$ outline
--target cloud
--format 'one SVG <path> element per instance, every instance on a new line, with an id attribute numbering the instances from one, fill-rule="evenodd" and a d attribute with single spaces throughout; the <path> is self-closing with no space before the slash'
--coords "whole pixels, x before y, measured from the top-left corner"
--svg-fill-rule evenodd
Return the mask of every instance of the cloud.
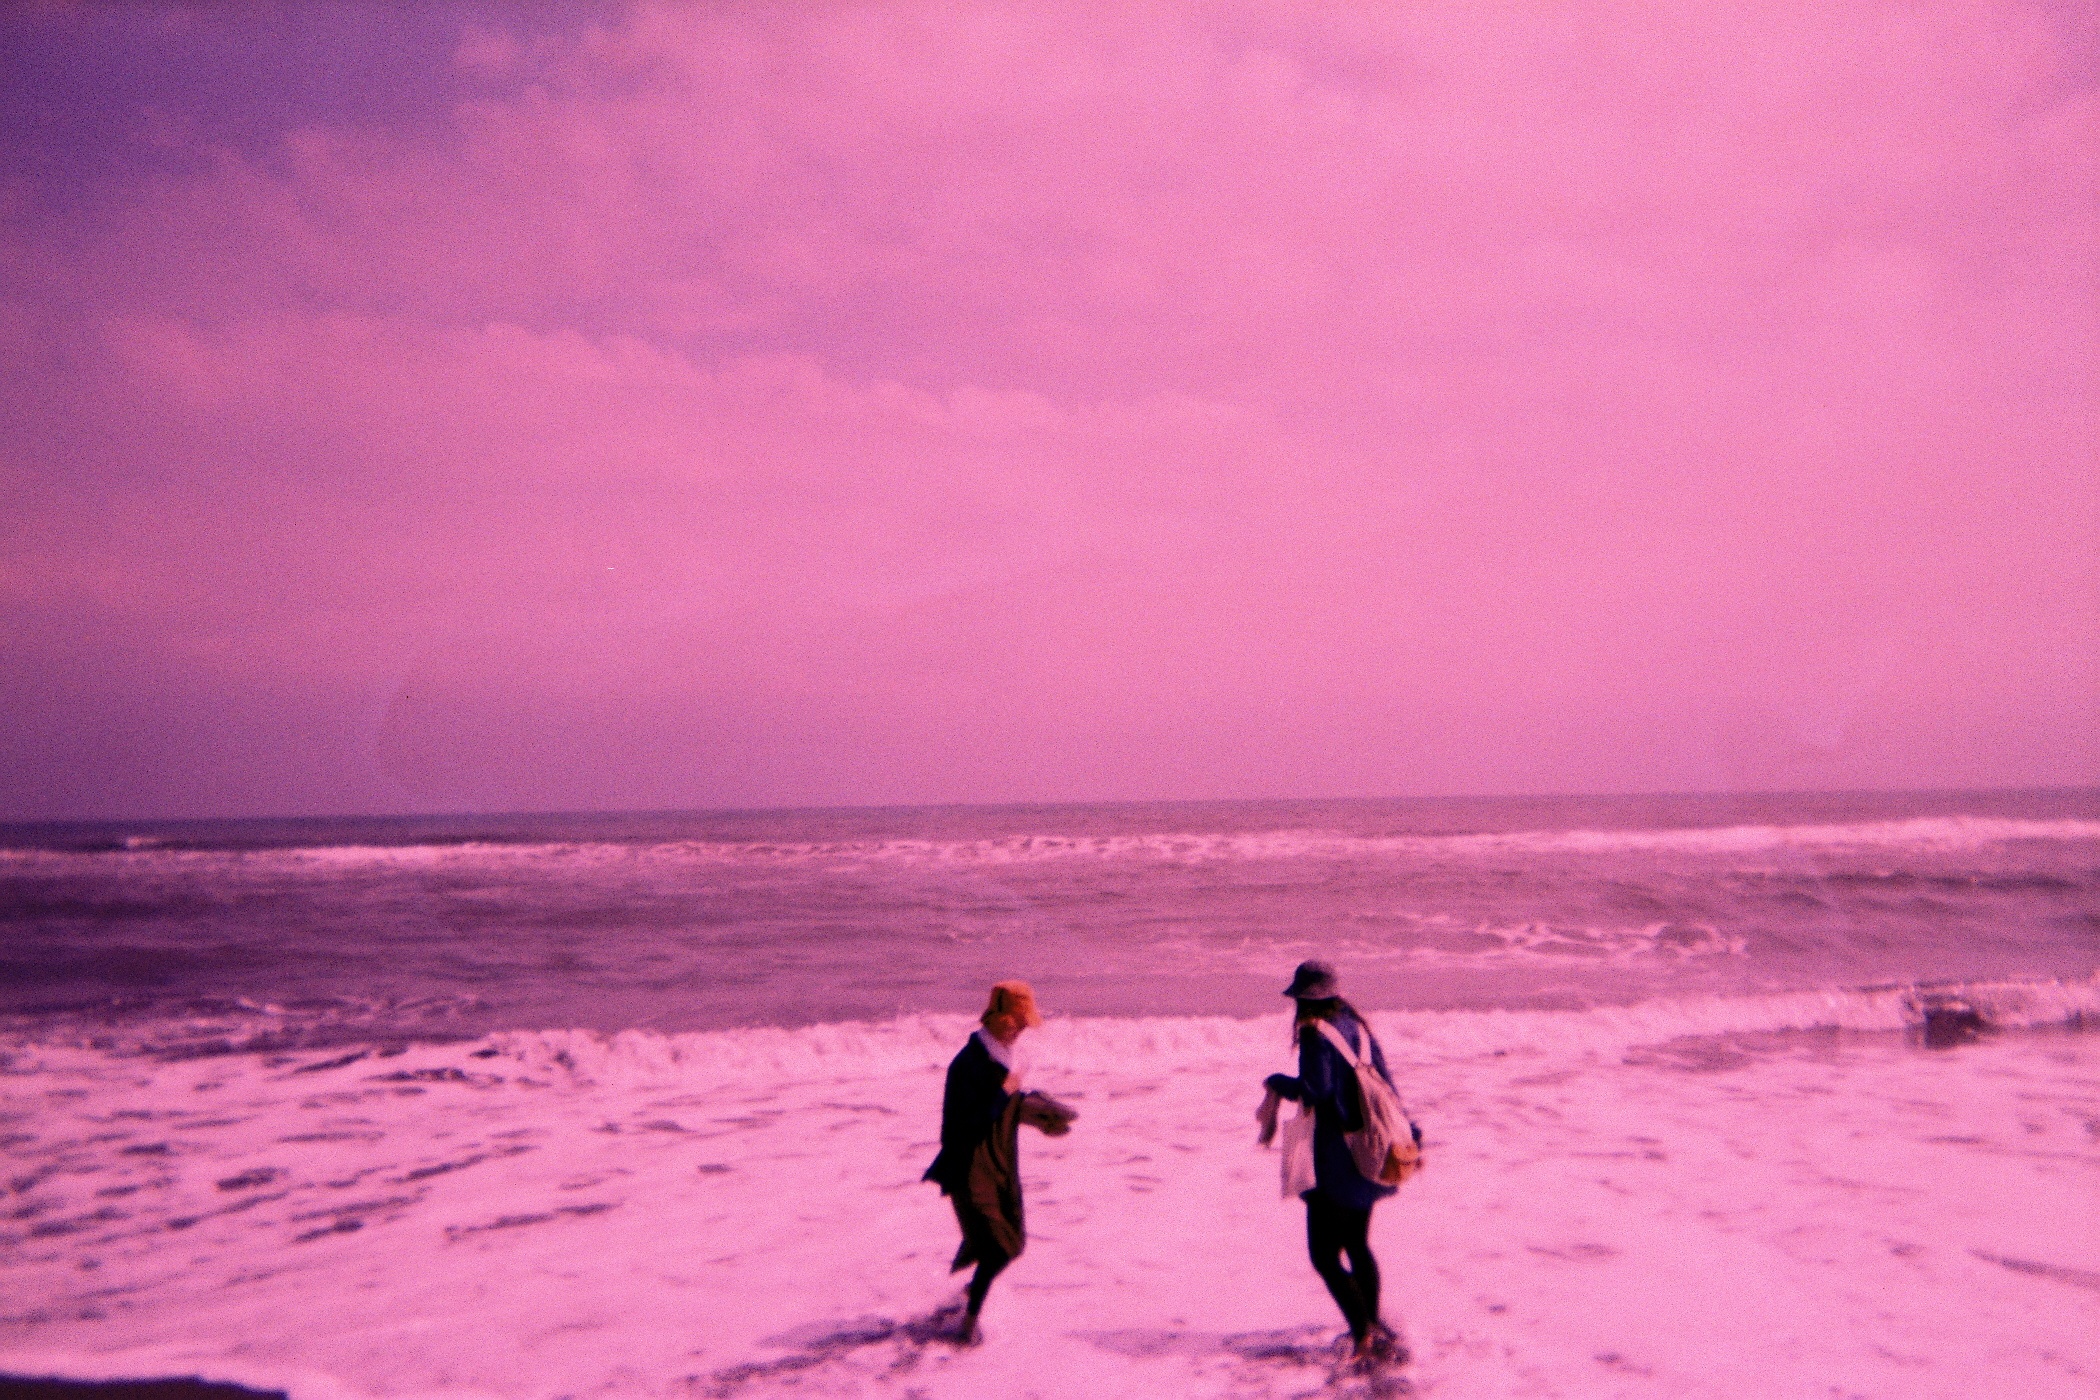
<path id="1" fill-rule="evenodd" d="M 153 159 L 101 162 L 92 206 L 68 205 L 49 160 L 18 169 L 0 193 L 7 363 L 20 390 L 0 416 L 0 471 L 22 506 L 0 537 L 0 601 L 29 636 L 6 693 L 43 718 L 5 803 L 22 812 L 184 804 L 186 787 L 52 780 L 112 708 L 191 696 L 144 747 L 195 752 L 204 713 L 244 716 L 217 807 L 689 803 L 2095 780 L 2095 753 L 2094 96 L 2089 38 L 2038 7 L 1412 7 L 1388 13 L 1245 4 L 1199 9 L 632 6 L 565 21 L 532 11 L 469 15 L 414 47 L 446 105 L 299 106 L 296 33 L 269 32 L 269 134 L 174 89 L 142 92 Z M 248 21 L 230 10 L 195 18 L 214 62 Z"/>

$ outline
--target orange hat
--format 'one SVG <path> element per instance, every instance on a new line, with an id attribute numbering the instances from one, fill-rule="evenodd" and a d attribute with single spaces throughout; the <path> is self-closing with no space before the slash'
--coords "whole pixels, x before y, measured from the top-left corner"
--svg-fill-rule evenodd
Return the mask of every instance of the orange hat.
<path id="1" fill-rule="evenodd" d="M 1020 981 L 1003 981 L 993 985 L 987 1007 L 980 1020 L 988 1025 L 995 1016 L 1012 1016 L 1022 1027 L 1040 1027 L 1044 1022 L 1037 1007 L 1032 990 L 1027 983 Z"/>

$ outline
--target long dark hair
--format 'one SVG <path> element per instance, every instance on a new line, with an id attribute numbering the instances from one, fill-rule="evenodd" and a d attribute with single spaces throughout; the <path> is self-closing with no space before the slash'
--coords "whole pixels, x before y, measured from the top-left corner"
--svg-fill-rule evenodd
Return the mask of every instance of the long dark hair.
<path id="1" fill-rule="evenodd" d="M 1345 1012 L 1360 1025 L 1366 1024 L 1363 1016 L 1351 1003 L 1339 996 L 1325 998 L 1298 1000 L 1291 1035 L 1293 1045 L 1301 1044 L 1303 1035 L 1317 1021 L 1335 1022 L 1341 1012 Z"/>

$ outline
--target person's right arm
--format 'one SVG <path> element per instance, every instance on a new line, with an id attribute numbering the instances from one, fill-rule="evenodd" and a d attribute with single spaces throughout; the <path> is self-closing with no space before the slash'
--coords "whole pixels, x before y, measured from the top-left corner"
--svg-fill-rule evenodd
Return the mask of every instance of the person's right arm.
<path id="1" fill-rule="evenodd" d="M 1287 1099 L 1314 1107 L 1330 1101 L 1334 1092 L 1332 1068 L 1329 1062 L 1333 1057 L 1315 1027 L 1307 1026 L 1299 1029 L 1299 1075 L 1295 1077 L 1272 1073 L 1264 1082 L 1266 1088 Z"/>
<path id="2" fill-rule="evenodd" d="M 1307 1048 L 1302 1027 L 1299 1032 L 1300 1042 L 1299 1051 L 1300 1075 L 1295 1077 L 1277 1073 L 1267 1076 L 1264 1082 L 1265 1089 L 1291 1102 L 1308 1103 L 1312 1101 L 1308 1096 L 1308 1083 L 1305 1077 L 1307 1061 Z"/>

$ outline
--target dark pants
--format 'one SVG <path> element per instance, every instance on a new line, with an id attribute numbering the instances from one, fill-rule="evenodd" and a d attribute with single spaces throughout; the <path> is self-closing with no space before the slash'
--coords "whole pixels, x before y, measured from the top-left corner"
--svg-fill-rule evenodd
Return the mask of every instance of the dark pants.
<path id="1" fill-rule="evenodd" d="M 1313 1265 L 1341 1310 L 1353 1336 L 1361 1342 L 1379 1319 L 1380 1276 L 1367 1239 L 1371 1209 L 1356 1210 L 1337 1204 L 1318 1190 L 1306 1193 L 1308 1248 Z M 1342 1254 L 1348 1254 L 1349 1268 L 1343 1269 Z"/>
<path id="2" fill-rule="evenodd" d="M 978 1211 L 959 1197 L 950 1196 L 964 1239 L 954 1267 L 958 1269 L 974 1259 L 977 1266 L 968 1288 L 968 1313 L 973 1317 L 980 1313 L 991 1283 L 1012 1259 L 998 1244 L 988 1223 Z"/>

